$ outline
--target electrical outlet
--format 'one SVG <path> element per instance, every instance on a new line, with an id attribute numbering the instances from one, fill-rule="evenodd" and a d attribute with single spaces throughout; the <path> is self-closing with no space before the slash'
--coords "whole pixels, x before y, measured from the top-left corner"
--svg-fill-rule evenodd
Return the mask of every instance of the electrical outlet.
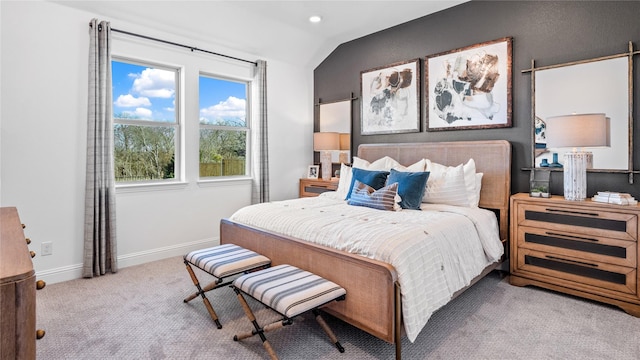
<path id="1" fill-rule="evenodd" d="M 42 256 L 52 255 L 52 249 L 53 245 L 52 242 L 43 242 L 41 245 L 41 250 Z"/>

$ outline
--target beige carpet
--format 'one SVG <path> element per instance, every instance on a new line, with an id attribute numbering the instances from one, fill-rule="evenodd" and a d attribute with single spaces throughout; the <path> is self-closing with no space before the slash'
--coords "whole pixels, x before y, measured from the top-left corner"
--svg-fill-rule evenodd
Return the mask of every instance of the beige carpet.
<path id="1" fill-rule="evenodd" d="M 181 300 L 195 289 L 179 256 L 138 266 L 121 269 L 119 273 L 92 279 L 81 279 L 47 286 L 37 294 L 37 327 L 46 330 L 46 336 L 37 342 L 37 359 L 265 359 L 267 356 L 257 336 L 237 343 L 232 340 L 234 333 L 252 329 L 231 289 L 221 288 L 208 294 L 223 324 L 221 331 L 215 328 L 200 298 L 186 304 Z M 435 314 L 414 343 L 403 340 L 403 359 L 640 359 L 640 320 L 613 307 L 532 287 L 521 288 L 511 286 L 498 272 L 494 272 Z M 281 359 L 394 359 L 394 347 L 330 316 L 324 316 L 347 351 L 341 355 L 333 346 L 312 317 L 304 315 L 295 319 L 294 325 L 266 334 Z M 259 320 L 276 318 L 271 311 L 251 302 Z"/>

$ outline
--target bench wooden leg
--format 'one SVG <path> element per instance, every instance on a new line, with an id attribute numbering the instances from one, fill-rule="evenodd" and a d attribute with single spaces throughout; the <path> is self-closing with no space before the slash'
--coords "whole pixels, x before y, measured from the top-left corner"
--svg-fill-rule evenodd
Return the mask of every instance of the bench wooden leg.
<path id="1" fill-rule="evenodd" d="M 317 321 L 325 332 L 336 346 L 339 351 L 339 352 L 344 353 L 344 349 L 331 329 L 322 317 L 320 313 L 317 309 L 313 309 L 312 311 Z"/>
<path id="2" fill-rule="evenodd" d="M 237 295 L 239 301 L 247 317 L 255 328 L 256 329 L 251 332 L 235 335 L 233 339 L 234 341 L 238 341 L 255 335 L 259 335 L 262 341 L 264 347 L 272 360 L 279 360 L 274 350 L 264 335 L 264 332 L 274 330 L 281 327 L 285 325 L 284 322 L 277 322 L 280 326 L 276 325 L 276 323 L 271 324 L 264 329 L 260 327 L 252 311 L 242 294 L 237 288 L 233 287 L 233 288 Z"/>
<path id="3" fill-rule="evenodd" d="M 202 292 L 206 293 L 212 290 L 221 286 L 220 282 L 219 281 L 215 281 L 202 288 Z M 196 292 L 184 299 L 184 302 L 187 303 L 200 295 L 200 292 Z"/>
<path id="4" fill-rule="evenodd" d="M 184 300 L 185 303 L 200 295 L 210 316 L 215 323 L 217 328 L 221 330 L 222 326 L 217 315 L 214 310 L 211 304 L 205 294 L 205 292 L 210 290 L 216 287 L 216 286 L 211 287 L 211 285 L 216 285 L 216 283 L 209 284 L 204 290 L 201 287 L 199 281 L 189 263 L 185 261 L 186 268 L 192 280 L 192 281 L 198 290 L 199 291 Z M 208 290 L 205 289 L 209 288 Z"/>

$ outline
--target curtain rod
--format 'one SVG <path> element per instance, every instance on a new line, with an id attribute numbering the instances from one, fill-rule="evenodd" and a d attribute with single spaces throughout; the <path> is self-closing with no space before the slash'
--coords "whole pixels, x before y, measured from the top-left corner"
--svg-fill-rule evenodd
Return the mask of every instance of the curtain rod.
<path id="1" fill-rule="evenodd" d="M 190 49 L 192 51 L 198 51 L 218 56 L 224 57 L 235 60 L 250 63 L 257 66 L 257 62 L 247 60 L 231 56 L 210 51 L 191 46 L 160 39 L 144 35 L 134 33 L 122 30 L 111 28 L 111 31 L 142 38 L 181 47 Z"/>

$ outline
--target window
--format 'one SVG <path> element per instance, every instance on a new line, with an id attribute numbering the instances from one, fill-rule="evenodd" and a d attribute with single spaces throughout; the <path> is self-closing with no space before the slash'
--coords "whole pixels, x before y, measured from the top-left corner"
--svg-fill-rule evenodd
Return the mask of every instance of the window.
<path id="1" fill-rule="evenodd" d="M 178 149 L 179 129 L 178 103 L 176 94 L 179 75 L 179 69 L 119 59 L 112 61 L 112 80 L 114 131 L 114 166 L 116 183 L 150 182 L 176 178 L 179 168 L 176 162 Z"/>
<path id="2" fill-rule="evenodd" d="M 248 82 L 229 80 L 206 75 L 199 75 L 199 119 L 200 127 L 199 168 L 200 178 L 207 178 L 227 176 L 243 176 L 248 174 L 247 150 L 249 130 L 247 117 L 248 111 L 247 90 L 249 86 Z"/>

